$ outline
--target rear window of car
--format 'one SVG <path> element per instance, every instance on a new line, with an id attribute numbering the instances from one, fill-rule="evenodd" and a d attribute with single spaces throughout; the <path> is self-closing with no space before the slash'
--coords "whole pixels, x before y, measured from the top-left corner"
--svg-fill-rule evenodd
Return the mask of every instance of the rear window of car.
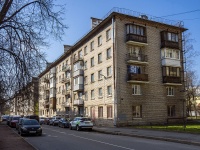
<path id="1" fill-rule="evenodd" d="M 38 121 L 33 119 L 34 120 L 24 120 L 24 123 L 22 124 L 27 125 L 39 125 Z"/>
<path id="2" fill-rule="evenodd" d="M 91 119 L 89 118 L 81 118 L 82 121 L 91 121 Z"/>

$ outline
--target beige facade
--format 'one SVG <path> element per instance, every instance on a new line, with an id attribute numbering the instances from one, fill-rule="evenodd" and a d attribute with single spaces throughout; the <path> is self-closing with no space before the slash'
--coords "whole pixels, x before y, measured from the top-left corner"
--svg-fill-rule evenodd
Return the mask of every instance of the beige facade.
<path id="1" fill-rule="evenodd" d="M 39 97 L 38 92 L 38 84 L 39 82 L 37 77 L 32 77 L 32 78 L 31 82 L 27 84 L 27 86 L 23 89 L 19 90 L 13 97 L 10 104 L 10 115 L 18 115 L 25 116 L 29 115 L 38 114 L 38 101 Z"/>
<path id="2" fill-rule="evenodd" d="M 97 125 L 122 125 L 137 124 L 160 123 L 166 122 L 166 119 L 170 117 L 185 117 L 184 92 L 183 72 L 184 74 L 182 48 L 182 34 L 186 29 L 179 27 L 148 20 L 147 15 L 145 18 L 129 16 L 129 15 L 117 13 L 112 13 L 103 20 L 85 36 L 72 47 L 65 46 L 64 54 L 48 67 L 44 72 L 39 75 L 40 79 L 40 87 L 47 83 L 41 81 L 46 76 L 51 74 L 51 69 L 55 70 L 55 76 L 50 79 L 50 95 L 56 88 L 56 93 L 45 102 L 53 106 L 45 109 L 42 105 L 45 99 L 40 99 L 40 115 L 47 116 L 60 115 L 68 117 L 81 116 L 90 116 Z"/>

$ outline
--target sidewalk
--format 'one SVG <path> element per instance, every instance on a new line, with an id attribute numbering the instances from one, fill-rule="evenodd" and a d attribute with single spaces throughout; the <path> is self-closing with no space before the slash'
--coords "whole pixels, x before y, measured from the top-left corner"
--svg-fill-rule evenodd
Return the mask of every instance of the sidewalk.
<path id="1" fill-rule="evenodd" d="M 161 140 L 165 141 L 181 143 L 186 144 L 190 144 L 200 146 L 200 134 L 193 134 L 187 133 L 175 132 L 161 131 L 144 129 L 140 129 L 125 127 L 117 128 L 119 127 L 98 127 L 94 126 L 93 129 L 94 131 L 109 134 L 118 135 L 135 137 L 152 139 L 157 140 Z"/>
<path id="2" fill-rule="evenodd" d="M 25 141 L 22 137 L 18 135 L 14 132 L 13 132 L 11 128 L 6 125 L 5 125 L 4 121 L 3 123 L 0 123 L 0 150 L 35 150 L 32 146 Z"/>

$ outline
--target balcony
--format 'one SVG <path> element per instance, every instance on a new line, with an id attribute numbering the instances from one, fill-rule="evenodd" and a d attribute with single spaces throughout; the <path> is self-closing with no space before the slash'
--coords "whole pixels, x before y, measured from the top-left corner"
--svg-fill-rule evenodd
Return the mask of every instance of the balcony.
<path id="1" fill-rule="evenodd" d="M 70 107 L 70 103 L 68 102 L 63 102 L 62 105 L 64 107 Z"/>
<path id="2" fill-rule="evenodd" d="M 83 69 L 79 69 L 75 71 L 74 72 L 73 76 L 76 77 L 74 76 L 79 76 L 84 74 L 84 70 Z"/>
<path id="3" fill-rule="evenodd" d="M 56 77 L 56 73 L 50 73 L 50 78 Z"/>
<path id="4" fill-rule="evenodd" d="M 134 34 L 127 34 L 126 37 L 126 43 L 129 44 L 141 46 L 149 45 L 147 43 L 147 37 L 145 36 Z"/>
<path id="5" fill-rule="evenodd" d="M 44 79 L 43 77 L 43 82 L 48 83 L 49 83 L 49 78 L 45 77 Z"/>
<path id="6" fill-rule="evenodd" d="M 128 76 L 127 82 L 134 83 L 148 83 L 148 74 L 133 74 L 129 73 Z"/>
<path id="7" fill-rule="evenodd" d="M 77 84 L 75 85 L 74 86 L 74 87 L 73 91 L 83 91 L 84 89 L 84 85 L 82 84 Z"/>
<path id="8" fill-rule="evenodd" d="M 43 89 L 45 90 L 49 90 L 49 86 L 44 86 Z"/>
<path id="9" fill-rule="evenodd" d="M 55 111 L 56 107 L 56 98 L 52 98 L 51 100 L 50 98 L 49 107 L 50 109 L 54 109 Z"/>
<path id="10" fill-rule="evenodd" d="M 179 49 L 179 43 L 177 42 L 164 40 L 161 42 L 161 48 L 166 48 L 164 47 L 169 48 Z"/>
<path id="11" fill-rule="evenodd" d="M 70 71 L 71 68 L 70 65 L 66 65 L 62 67 L 62 71 L 65 72 L 66 71 Z"/>
<path id="12" fill-rule="evenodd" d="M 45 109 L 49 109 L 49 102 L 45 102 L 43 106 L 44 106 Z"/>
<path id="13" fill-rule="evenodd" d="M 66 79 L 67 78 L 61 78 L 60 83 L 65 83 Z"/>
<path id="14" fill-rule="evenodd" d="M 127 63 L 142 64 L 148 64 L 147 59 L 147 55 L 139 54 L 132 54 L 128 53 L 126 56 L 126 59 Z"/>
<path id="15" fill-rule="evenodd" d="M 84 102 L 82 98 L 77 98 L 79 99 L 74 100 L 74 104 L 72 105 L 77 106 L 81 106 L 85 103 Z"/>
<path id="16" fill-rule="evenodd" d="M 181 85 L 181 77 L 177 77 L 167 76 L 163 76 L 163 83 L 167 84 L 180 85 Z"/>
<path id="17" fill-rule="evenodd" d="M 81 56 L 77 56 L 73 58 L 73 62 L 76 63 L 78 61 L 83 61 L 83 57 Z"/>
<path id="18" fill-rule="evenodd" d="M 66 89 L 68 90 L 62 90 L 62 95 L 70 95 L 70 89 Z"/>
<path id="19" fill-rule="evenodd" d="M 49 100 L 49 94 L 44 94 L 43 97 L 44 100 Z"/>

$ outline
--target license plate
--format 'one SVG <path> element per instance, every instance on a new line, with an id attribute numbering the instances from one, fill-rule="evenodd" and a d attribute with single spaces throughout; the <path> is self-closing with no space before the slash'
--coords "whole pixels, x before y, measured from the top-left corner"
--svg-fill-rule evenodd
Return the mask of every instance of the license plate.
<path id="1" fill-rule="evenodd" d="M 36 131 L 29 131 L 29 133 L 36 133 Z"/>

